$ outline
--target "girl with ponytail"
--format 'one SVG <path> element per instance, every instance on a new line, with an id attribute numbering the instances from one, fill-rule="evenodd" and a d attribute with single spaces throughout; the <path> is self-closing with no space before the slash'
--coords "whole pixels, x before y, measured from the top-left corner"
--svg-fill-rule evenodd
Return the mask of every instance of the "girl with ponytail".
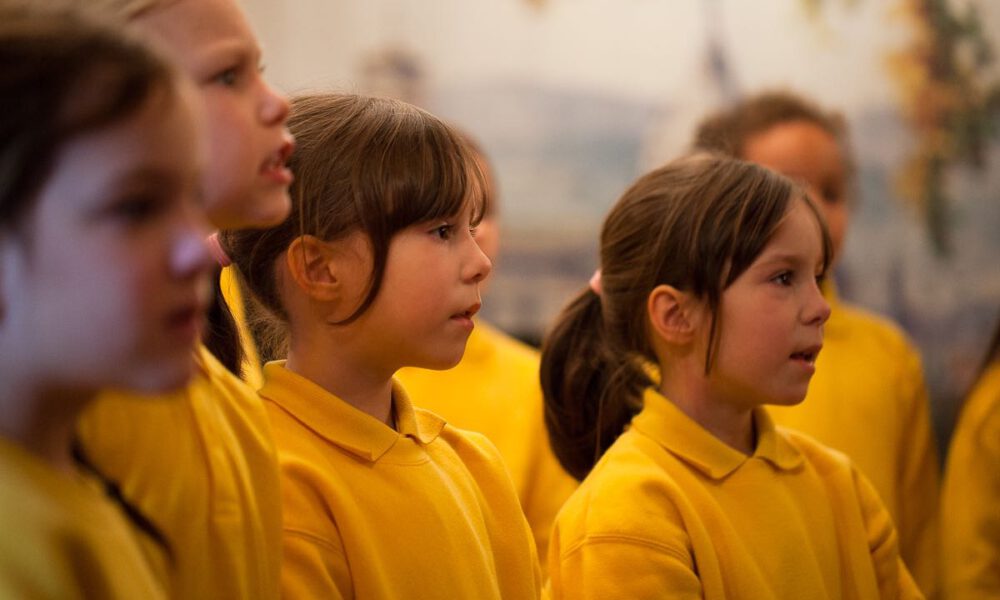
<path id="1" fill-rule="evenodd" d="M 709 154 L 679 159 L 640 178 L 624 194 L 606 218 L 601 236 L 599 273 L 562 314 L 542 348 L 542 376 L 547 421 L 555 453 L 568 471 L 584 480 L 557 517 L 548 556 L 551 591 L 555 598 L 721 598 L 921 597 L 899 557 L 892 523 L 873 489 L 844 456 L 802 435 L 775 427 L 763 405 L 799 403 L 805 395 L 830 309 L 818 287 L 829 262 L 830 242 L 823 220 L 805 193 L 784 177 L 749 163 Z"/>

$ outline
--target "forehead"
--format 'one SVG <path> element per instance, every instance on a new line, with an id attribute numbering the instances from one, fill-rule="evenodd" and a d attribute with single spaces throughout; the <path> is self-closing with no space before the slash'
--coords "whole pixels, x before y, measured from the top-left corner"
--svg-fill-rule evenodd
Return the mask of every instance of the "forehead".
<path id="1" fill-rule="evenodd" d="M 203 155 L 197 133 L 198 113 L 189 93 L 173 88 L 155 91 L 138 110 L 132 114 L 98 130 L 84 133 L 68 141 L 57 155 L 52 174 L 43 187 L 39 199 L 39 211 L 43 212 L 57 204 L 63 210 L 71 203 L 82 208 L 90 207 L 109 200 L 124 187 L 132 185 L 185 182 L 196 176 L 200 169 Z"/>
<path id="2" fill-rule="evenodd" d="M 822 228 L 817 217 L 802 198 L 794 198 L 789 203 L 788 209 L 755 263 L 761 265 L 784 261 L 802 262 L 811 266 L 823 261 L 823 245 Z"/>
<path id="3" fill-rule="evenodd" d="M 743 156 L 746 160 L 757 163 L 792 177 L 809 178 L 832 172 L 837 172 L 843 169 L 843 161 L 840 148 L 834 136 L 817 124 L 802 119 L 778 124 L 751 136 L 743 146 Z"/>
<path id="4" fill-rule="evenodd" d="M 234 0 L 176 0 L 157 7 L 143 14 L 134 20 L 134 26 L 142 32 L 160 43 L 163 49 L 189 68 L 193 68 L 192 62 L 209 53 L 232 51 L 257 51 L 256 39 L 244 15 Z"/>

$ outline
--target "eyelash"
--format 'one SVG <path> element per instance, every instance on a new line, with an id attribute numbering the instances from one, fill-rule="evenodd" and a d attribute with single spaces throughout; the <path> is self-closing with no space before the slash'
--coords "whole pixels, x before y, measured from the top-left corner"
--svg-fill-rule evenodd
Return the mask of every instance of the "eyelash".
<path id="1" fill-rule="evenodd" d="M 215 82 L 227 87 L 233 87 L 238 81 L 240 68 L 234 66 L 227 68 L 216 75 L 213 79 Z"/>
<path id="2" fill-rule="evenodd" d="M 113 218 L 118 219 L 130 225 L 137 225 L 148 221 L 157 216 L 165 206 L 164 202 L 160 199 L 150 196 L 140 196 L 128 197 L 124 198 L 110 207 L 107 213 Z"/>
<path id="3" fill-rule="evenodd" d="M 793 273 L 790 271 L 783 271 L 772 278 L 772 281 L 780 285 L 785 286 L 791 285 L 793 277 Z"/>
<path id="4" fill-rule="evenodd" d="M 431 233 L 440 239 L 446 241 L 450 239 L 453 235 L 454 226 L 450 224 L 443 224 L 433 229 Z"/>

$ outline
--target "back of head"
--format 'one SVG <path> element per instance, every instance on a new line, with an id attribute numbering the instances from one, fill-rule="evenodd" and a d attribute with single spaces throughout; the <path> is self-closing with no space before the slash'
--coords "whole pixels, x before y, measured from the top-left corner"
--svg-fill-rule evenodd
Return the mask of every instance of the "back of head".
<path id="1" fill-rule="evenodd" d="M 483 176 L 466 142 L 441 120 L 416 107 L 397 100 L 348 94 L 316 94 L 294 98 L 288 127 L 296 139 L 296 150 L 288 165 L 296 175 L 290 190 L 292 209 L 289 218 L 279 226 L 262 230 L 228 231 L 221 236 L 225 248 L 258 301 L 282 323 L 289 319 L 282 305 L 277 278 L 277 262 L 295 239 L 306 234 L 327 241 L 338 240 L 356 231 L 364 232 L 372 246 L 373 268 L 366 296 L 353 314 L 340 323 L 349 323 L 362 314 L 372 303 L 379 291 L 392 237 L 406 227 L 429 220 L 456 215 L 471 201 L 476 204 L 476 222 L 485 208 Z M 266 347 L 261 350 L 268 355 L 274 354 Z"/>
<path id="2" fill-rule="evenodd" d="M 705 301 L 713 316 L 705 372 L 710 369 L 723 324 L 717 319 L 722 293 L 761 253 L 787 211 L 792 198 L 807 198 L 792 181 L 757 165 L 717 155 L 700 154 L 674 161 L 639 178 L 622 196 L 604 220 L 600 250 L 600 294 L 587 288 L 562 313 L 543 345 L 541 376 L 546 405 L 546 420 L 555 453 L 568 472 L 581 479 L 641 407 L 642 390 L 651 385 L 647 366 L 657 361 L 648 333 L 646 300 L 655 287 L 665 283 Z"/>
<path id="3" fill-rule="evenodd" d="M 0 227 L 13 228 L 30 207 L 36 194 L 49 175 L 61 146 L 74 137 L 123 120 L 137 112 L 153 94 L 169 88 L 175 80 L 170 68 L 141 44 L 125 37 L 113 28 L 75 10 L 47 9 L 12 3 L 0 5 L 0 93 L 5 108 L 0 113 Z"/>

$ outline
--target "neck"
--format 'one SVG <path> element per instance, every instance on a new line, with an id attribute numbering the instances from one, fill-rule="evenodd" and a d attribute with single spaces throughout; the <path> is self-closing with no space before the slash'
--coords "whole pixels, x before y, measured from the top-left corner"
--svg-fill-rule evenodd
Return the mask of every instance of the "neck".
<path id="1" fill-rule="evenodd" d="M 693 383 L 665 375 L 661 382 L 660 389 L 662 394 L 673 402 L 689 417 L 725 444 L 746 455 L 752 455 L 756 446 L 756 439 L 753 417 L 753 407 L 715 399 L 700 382 Z"/>
<path id="2" fill-rule="evenodd" d="M 0 436 L 12 441 L 61 471 L 72 472 L 76 468 L 71 455 L 71 444 L 74 437 L 77 418 L 82 409 L 97 395 L 95 391 L 64 389 L 44 389 L 4 376 L 4 385 L 0 397 Z"/>
<path id="3" fill-rule="evenodd" d="M 354 349 L 349 340 L 337 340 L 323 331 L 328 326 L 318 325 L 310 329 L 317 333 L 297 335 L 294 330 L 291 336 L 286 368 L 308 379 L 352 406 L 392 427 L 392 371 L 380 368 Z"/>

